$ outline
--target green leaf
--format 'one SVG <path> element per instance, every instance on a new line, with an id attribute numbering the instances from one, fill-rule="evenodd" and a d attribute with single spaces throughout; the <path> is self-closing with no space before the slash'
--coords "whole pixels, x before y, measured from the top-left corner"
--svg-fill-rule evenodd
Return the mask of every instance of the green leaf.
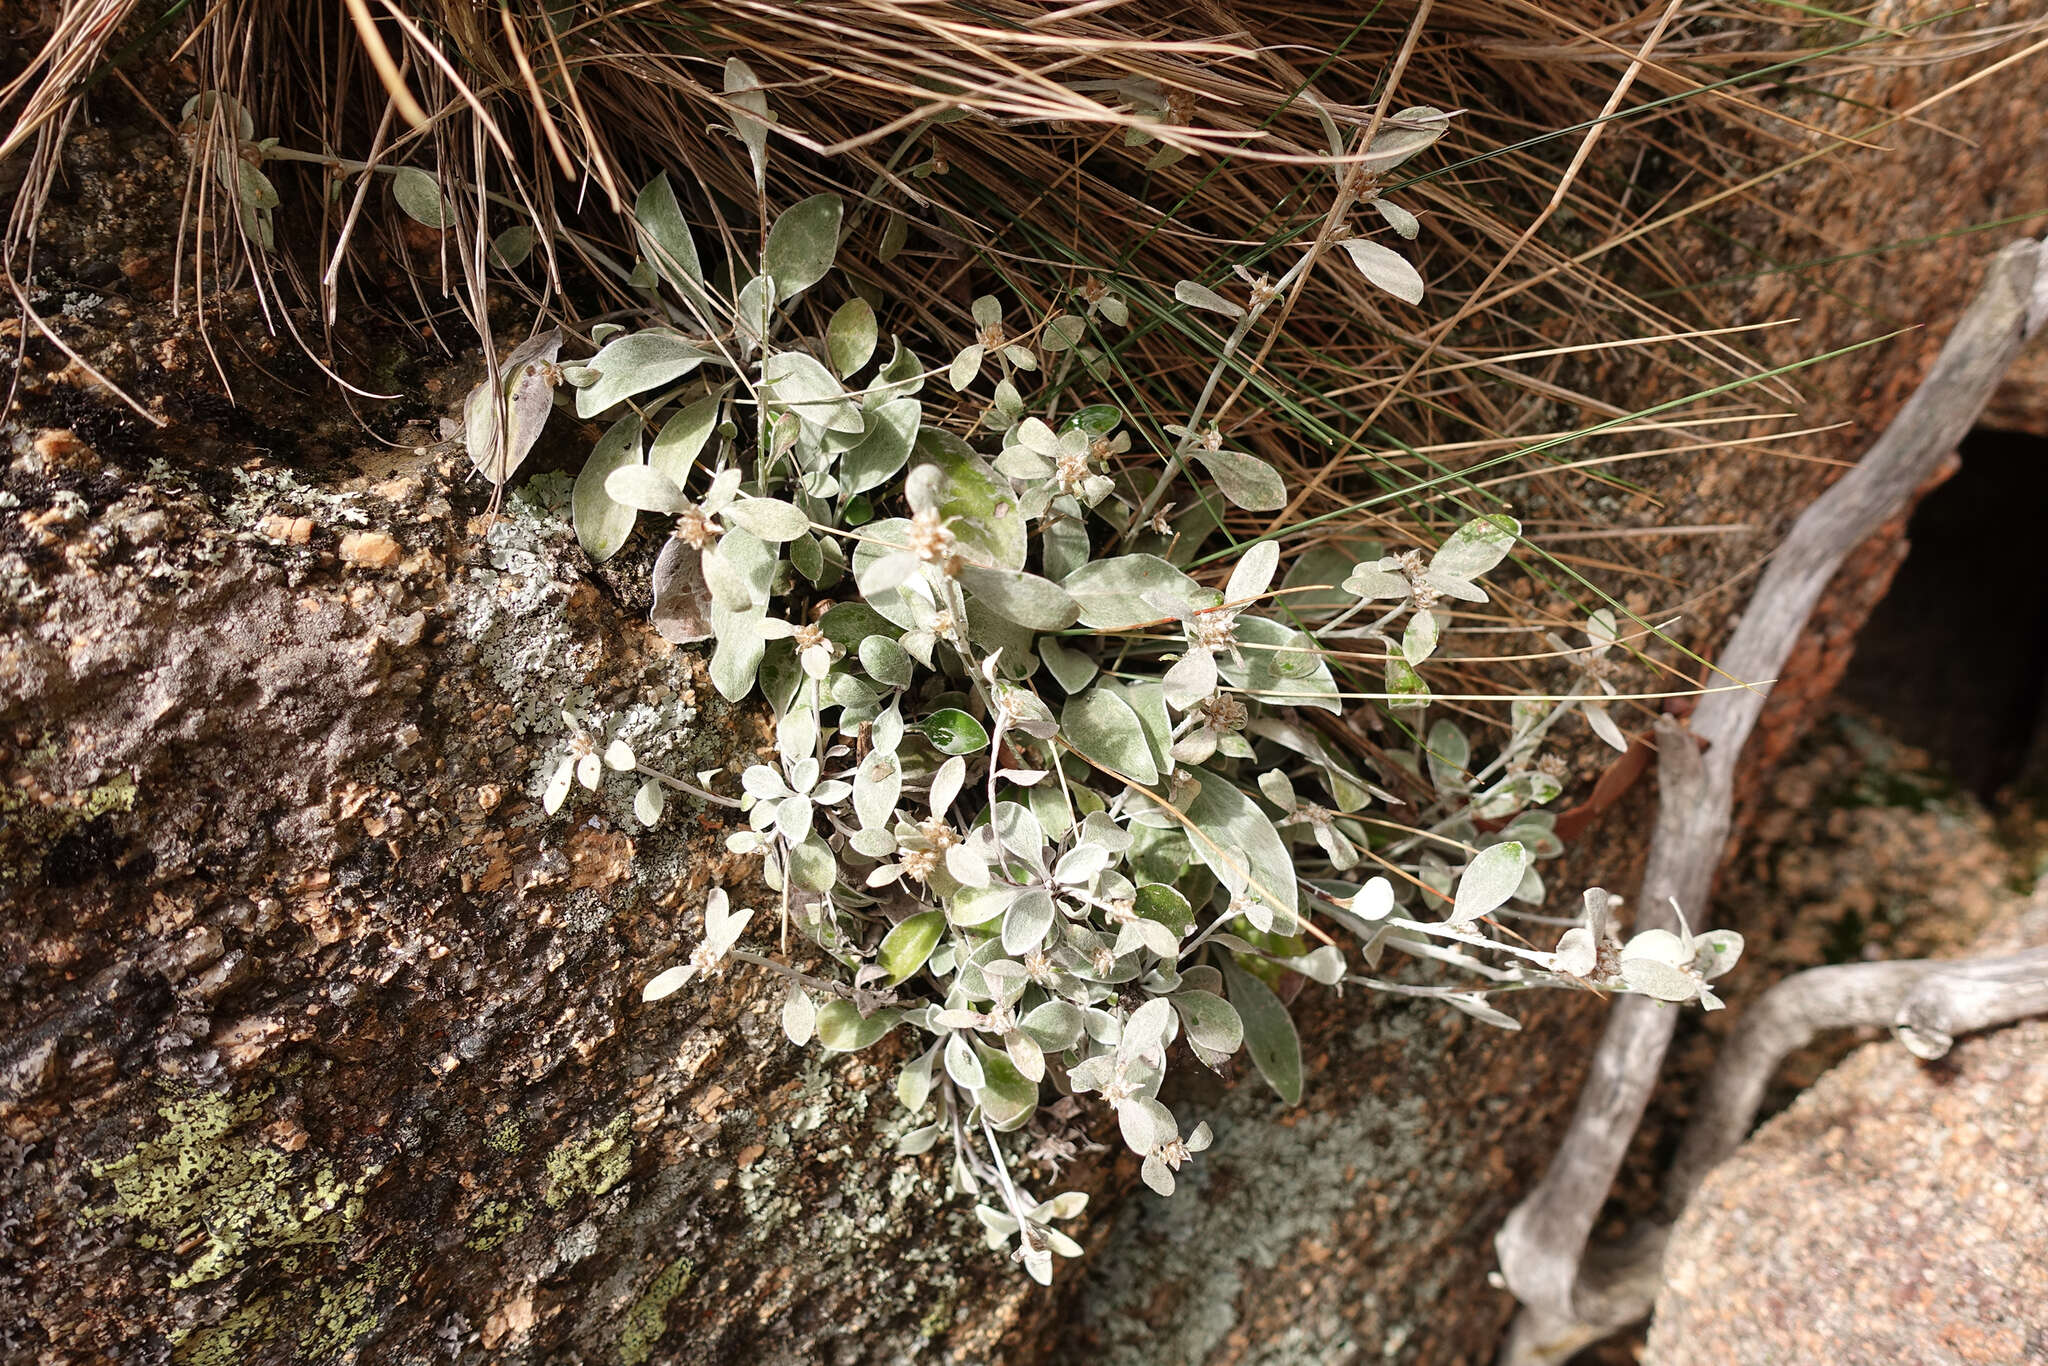
<path id="1" fill-rule="evenodd" d="M 277 208 L 282 203 L 273 184 L 259 169 L 245 161 L 236 158 L 237 192 L 242 202 L 252 210 L 269 210 Z"/>
<path id="2" fill-rule="evenodd" d="M 985 1084 L 975 1093 L 975 1098 L 998 1131 L 1012 1131 L 1027 1122 L 1035 1109 L 1039 1093 L 1038 1085 L 1023 1076 L 1006 1054 L 977 1044 Z"/>
<path id="3" fill-rule="evenodd" d="M 415 167 L 402 167 L 392 175 L 391 189 L 394 200 L 408 216 L 428 227 L 438 229 L 448 228 L 453 220 L 436 179 L 426 171 Z"/>
<path id="4" fill-rule="evenodd" d="M 1138 888 L 1135 897 L 1135 907 L 1139 915 L 1165 925 L 1179 936 L 1184 936 L 1194 923 L 1194 915 L 1188 900 L 1172 886 L 1162 883 L 1152 883 Z"/>
<path id="5" fill-rule="evenodd" d="M 506 436 L 499 441 L 499 404 L 495 401 L 488 372 L 470 392 L 464 406 L 464 436 L 468 453 L 476 470 L 497 485 L 506 482 L 524 461 L 540 435 L 553 408 L 553 388 L 546 371 L 559 355 L 562 341 L 560 329 L 551 329 L 518 345 L 500 362 L 499 379 L 505 397 Z"/>
<path id="6" fill-rule="evenodd" d="M 763 341 L 768 334 L 770 314 L 776 301 L 775 282 L 772 277 L 764 274 L 749 279 L 740 289 L 734 311 L 735 330 L 749 350 Z"/>
<path id="7" fill-rule="evenodd" d="M 1067 701 L 1060 714 L 1061 735 L 1080 753 L 1148 787 L 1157 781 L 1159 773 L 1138 714 L 1117 691 L 1107 686 L 1098 686 Z"/>
<path id="8" fill-rule="evenodd" d="M 868 524 L 863 530 L 863 539 L 854 545 L 850 563 L 857 586 L 869 582 L 871 570 L 884 559 L 899 552 L 907 543 L 909 522 L 900 518 L 886 518 Z M 900 588 L 872 589 L 860 587 L 867 601 L 862 605 L 889 625 L 907 631 L 916 626 L 916 618 Z"/>
<path id="9" fill-rule="evenodd" d="M 1123 412 L 1111 404 L 1093 404 L 1078 409 L 1061 424 L 1062 431 L 1078 428 L 1086 432 L 1092 437 L 1107 436 L 1123 421 Z"/>
<path id="10" fill-rule="evenodd" d="M 690 503 L 687 497 L 667 476 L 646 465 L 630 463 L 613 470 L 605 479 L 605 493 L 616 503 L 640 511 L 672 515 L 679 513 Z"/>
<path id="11" fill-rule="evenodd" d="M 1098 665 L 1092 657 L 1080 651 L 1068 648 L 1054 639 L 1048 638 L 1037 642 L 1038 651 L 1046 667 L 1062 690 L 1070 694 L 1079 693 L 1098 673 Z"/>
<path id="12" fill-rule="evenodd" d="M 766 618 L 766 605 L 759 605 L 737 611 L 726 609 L 714 603 L 710 612 L 716 644 L 708 669 L 715 687 L 727 701 L 739 701 L 751 691 L 767 645 L 761 624 Z"/>
<path id="13" fill-rule="evenodd" d="M 1245 313 L 1244 307 L 1220 295 L 1213 290 L 1195 281 L 1184 279 L 1176 284 L 1174 294 L 1176 300 L 1191 307 L 1219 314 L 1234 319 L 1243 317 Z"/>
<path id="14" fill-rule="evenodd" d="M 1044 578 L 1024 571 L 964 563 L 959 567 L 958 580 L 975 598 L 1010 621 L 1037 631 L 1060 630 L 1073 624 L 1078 615 L 1078 609 L 1072 598 L 1059 586 Z"/>
<path id="15" fill-rule="evenodd" d="M 893 260 L 907 242 L 908 224 L 903 215 L 891 212 L 888 216 L 882 237 L 877 250 L 877 259 L 885 265 Z"/>
<path id="16" fill-rule="evenodd" d="M 794 505 L 777 499 L 757 498 L 742 498 L 726 505 L 720 515 L 725 522 L 742 528 L 764 541 L 777 543 L 791 541 L 806 534 L 810 528 L 809 519 Z"/>
<path id="17" fill-rule="evenodd" d="M 1419 304 L 1423 298 L 1425 286 L 1421 276 L 1405 258 L 1391 249 L 1368 239 L 1358 238 L 1339 243 L 1349 254 L 1353 262 L 1366 279 L 1379 288 L 1411 305 Z"/>
<path id="18" fill-rule="evenodd" d="M 1004 952 L 1014 957 L 1020 957 L 1041 946 L 1057 917 L 1054 905 L 1049 894 L 1041 888 L 1027 888 L 1016 897 L 1004 915 L 1001 937 Z"/>
<path id="19" fill-rule="evenodd" d="M 1060 585 L 1075 600 L 1081 624 L 1100 630 L 1125 630 L 1161 620 L 1165 613 L 1147 597 L 1157 592 L 1182 602 L 1192 602 L 1203 590 L 1194 580 L 1163 559 L 1153 555 L 1135 554 L 1091 562 L 1068 576 Z"/>
<path id="20" fill-rule="evenodd" d="M 1525 846 L 1517 842 L 1507 842 L 1488 847 L 1475 856 L 1460 878 L 1449 924 L 1462 925 L 1474 921 L 1503 905 L 1519 887 L 1530 860 Z"/>
<path id="21" fill-rule="evenodd" d="M 1292 612 L 1307 613 L 1338 611 L 1350 606 L 1355 599 L 1340 588 L 1357 562 L 1378 560 L 1382 554 L 1382 544 L 1376 540 L 1351 538 L 1318 544 L 1306 550 L 1293 560 L 1283 578 L 1284 601 Z M 1323 585 L 1322 591 L 1302 591 Z"/>
<path id="22" fill-rule="evenodd" d="M 641 233 L 643 252 L 658 274 L 692 298 L 702 297 L 703 275 L 695 243 L 665 172 L 656 175 L 639 193 L 634 208 L 634 217 Z"/>
<path id="23" fill-rule="evenodd" d="M 1200 769 L 1201 789 L 1184 809 L 1191 826 L 1190 839 L 1197 855 L 1232 893 L 1256 897 L 1275 910 L 1276 925 L 1285 921 L 1288 932 L 1299 914 L 1294 861 L 1264 810 L 1225 779 Z"/>
<path id="24" fill-rule="evenodd" d="M 1217 658 L 1218 670 L 1230 684 L 1276 705 L 1310 706 L 1340 714 L 1343 709 L 1340 693 L 1327 661 L 1311 636 L 1264 618 L 1240 615 L 1234 623 L 1245 663 L 1241 668 L 1224 655 Z"/>
<path id="25" fill-rule="evenodd" d="M 1463 730 L 1447 717 L 1435 722 L 1428 732 L 1426 744 L 1428 765 L 1434 785 L 1441 794 L 1464 790 L 1469 783 L 1470 743 Z"/>
<path id="26" fill-rule="evenodd" d="M 679 486 L 684 486 L 699 456 L 716 429 L 724 396 L 722 392 L 714 392 L 697 399 L 668 418 L 651 444 L 649 452 L 649 465 Z"/>
<path id="27" fill-rule="evenodd" d="M 1027 555 L 1027 530 L 1007 481 L 999 478 L 991 467 L 958 436 L 929 426 L 919 431 L 914 451 L 919 460 L 937 469 L 939 476 L 934 495 L 935 508 L 945 517 L 957 519 L 953 532 L 963 543 L 984 553 L 996 566 L 1022 570 Z"/>
<path id="28" fill-rule="evenodd" d="M 1383 198 L 1376 198 L 1371 205 L 1382 217 L 1403 239 L 1412 240 L 1418 237 L 1421 225 L 1418 218 L 1406 209 Z"/>
<path id="29" fill-rule="evenodd" d="M 1287 1105 L 1299 1104 L 1303 1089 L 1302 1061 L 1298 1035 L 1286 1007 L 1265 983 L 1236 964 L 1234 955 L 1224 955 L 1222 961 L 1230 1000 L 1242 1022 L 1244 1041 L 1256 1068 Z"/>
<path id="30" fill-rule="evenodd" d="M 1520 532 L 1520 522 L 1505 514 L 1494 514 L 1467 522 L 1448 538 L 1432 558 L 1425 576 L 1428 582 L 1450 595 L 1473 601 L 1486 601 L 1486 595 L 1472 586 L 1470 581 L 1492 570 L 1507 556 Z"/>
<path id="31" fill-rule="evenodd" d="M 1191 842 L 1185 832 L 1177 826 L 1166 829 L 1155 829 L 1142 825 L 1134 825 L 1131 830 L 1132 844 L 1128 857 L 1129 865 L 1134 876 L 1147 880 L 1147 885 L 1180 885 L 1193 857 Z M 1199 875 L 1205 880 L 1209 875 L 1204 871 Z"/>
<path id="32" fill-rule="evenodd" d="M 606 480 L 614 470 L 640 464 L 640 437 L 642 424 L 638 414 L 630 414 L 614 423 L 596 443 L 573 487 L 571 501 L 573 521 L 579 542 L 593 561 L 601 563 L 616 553 L 630 535 L 636 516 L 635 510 L 616 501 L 606 491 Z"/>
<path id="33" fill-rule="evenodd" d="M 1171 771 L 1173 766 L 1170 757 L 1172 724 L 1166 709 L 1163 687 L 1157 683 L 1129 683 L 1119 686 L 1119 693 L 1140 719 L 1150 746 L 1155 767 L 1163 774 Z"/>
<path id="34" fill-rule="evenodd" d="M 1050 354 L 1070 350 L 1085 343 L 1087 335 L 1086 321 L 1082 317 L 1070 314 L 1059 314 L 1047 320 L 1041 332 L 1040 348 Z"/>
<path id="35" fill-rule="evenodd" d="M 1189 1039 L 1204 1048 L 1227 1055 L 1235 1052 L 1244 1040 L 1244 1028 L 1238 1012 L 1223 998 L 1204 990 L 1182 990 L 1168 997 L 1180 1016 Z"/>
<path id="36" fill-rule="evenodd" d="M 1413 106 L 1404 108 L 1389 116 L 1367 151 L 1364 165 L 1374 174 L 1383 175 L 1439 140 L 1447 130 L 1451 115 L 1443 110 L 1428 106 Z"/>
<path id="37" fill-rule="evenodd" d="M 508 228 L 493 239 L 490 250 L 491 264 L 503 269 L 513 269 L 524 263 L 530 256 L 534 241 L 534 234 L 531 228 L 521 224 Z"/>
<path id="38" fill-rule="evenodd" d="M 939 942 L 946 924 L 945 913 L 935 910 L 913 915 L 894 926 L 882 941 L 877 954 L 877 963 L 886 973 L 886 985 L 894 986 L 906 980 L 922 968 Z"/>
<path id="39" fill-rule="evenodd" d="M 836 254 L 843 209 L 839 196 L 830 193 L 812 196 L 787 209 L 770 229 L 764 252 L 766 271 L 776 282 L 778 302 L 785 303 L 824 277 L 831 267 Z"/>
<path id="40" fill-rule="evenodd" d="M 865 431 L 866 419 L 861 409 L 824 365 L 806 353 L 789 351 L 777 353 L 764 363 L 763 376 L 775 402 L 796 412 L 807 421 L 826 430 L 858 435 Z"/>
<path id="41" fill-rule="evenodd" d="M 749 151 L 757 190 L 765 185 L 768 127 L 772 119 L 767 98 L 756 75 L 746 63 L 736 56 L 726 60 L 723 73 L 723 88 L 729 102 L 736 110 L 732 118 L 733 128 Z"/>
<path id="42" fill-rule="evenodd" d="M 193 96 L 183 104 L 180 117 L 182 122 L 198 118 L 210 119 L 220 113 L 231 115 L 234 120 L 237 138 L 243 142 L 255 141 L 254 119 L 243 106 L 232 97 L 217 91 L 207 90 Z"/>
<path id="43" fill-rule="evenodd" d="M 669 384 L 691 373 L 714 354 L 678 333 L 664 329 L 649 329 L 616 337 L 584 364 L 599 373 L 598 380 L 576 392 L 577 416 L 591 419 L 626 399 Z"/>
<path id="44" fill-rule="evenodd" d="M 1045 1002 L 1026 1013 L 1019 1026 L 1034 1038 L 1046 1052 L 1059 1052 L 1077 1046 L 1085 1033 L 1085 1017 L 1079 1007 L 1067 1001 L 1058 999 Z"/>
<path id="45" fill-rule="evenodd" d="M 915 727 L 941 752 L 950 755 L 964 755 L 979 752 L 987 747 L 990 739 L 986 730 L 974 717 L 956 708 L 946 708 L 935 712 Z"/>
<path id="46" fill-rule="evenodd" d="M 1390 657 L 1385 664 L 1386 691 L 1389 696 L 1383 705 L 1390 712 L 1418 710 L 1428 705 L 1431 694 L 1426 682 L 1405 660 Z"/>
<path id="47" fill-rule="evenodd" d="M 896 1094 L 900 1104 L 913 1113 L 922 1109 L 929 1098 L 933 1083 L 933 1069 L 941 1049 L 935 1046 L 905 1064 L 899 1075 L 896 1087 Z"/>
<path id="48" fill-rule="evenodd" d="M 1251 511 L 1276 511 L 1285 507 L 1287 502 L 1284 482 L 1276 470 L 1266 461 L 1242 452 L 1197 448 L 1192 454 L 1209 475 L 1225 498 L 1238 507 Z"/>
<path id="49" fill-rule="evenodd" d="M 1439 623 L 1435 612 L 1427 610 L 1418 610 L 1413 612 L 1405 629 L 1402 641 L 1402 654 L 1411 666 L 1419 666 L 1435 653 L 1439 639 Z"/>
<path id="50" fill-rule="evenodd" d="M 660 780 L 651 778 L 643 783 L 636 793 L 634 803 L 635 816 L 644 827 L 653 827 L 658 823 L 665 805 L 665 790 Z"/>
<path id="51" fill-rule="evenodd" d="M 848 377 L 868 363 L 876 350 L 878 338 L 876 318 L 873 308 L 863 299 L 856 297 L 835 311 L 827 327 L 827 350 L 834 368 L 841 378 Z"/>
<path id="52" fill-rule="evenodd" d="M 863 1018 L 852 1002 L 843 998 L 834 998 L 819 1008 L 815 1024 L 818 1041 L 826 1050 L 834 1052 L 852 1052 L 868 1047 L 892 1031 L 901 1018 L 901 1011 L 883 1009 Z"/>
<path id="53" fill-rule="evenodd" d="M 861 441 L 840 456 L 839 475 L 843 492 L 857 494 L 881 486 L 901 470 L 908 461 L 921 421 L 921 404 L 917 399 L 904 397 L 888 401 L 868 412 L 866 431 Z"/>
<path id="54" fill-rule="evenodd" d="M 857 653 L 861 666 L 875 681 L 891 687 L 904 688 L 909 686 L 913 678 L 913 661 L 897 642 L 882 634 L 865 637 L 859 644 Z"/>
<path id="55" fill-rule="evenodd" d="M 946 914 L 951 924 L 963 927 L 972 927 L 985 924 L 1006 912 L 1019 894 L 1020 888 L 999 885 L 980 888 L 964 887 L 947 901 Z"/>
<path id="56" fill-rule="evenodd" d="M 777 551 L 742 528 L 733 527 L 703 555 L 707 578 L 715 578 L 714 595 L 730 609 L 765 608 L 768 602 L 777 564 Z"/>
<path id="57" fill-rule="evenodd" d="M 817 1011 L 816 1004 L 800 984 L 794 984 L 785 999 L 781 1014 L 781 1020 L 785 1035 L 795 1045 L 801 1047 L 809 1042 L 815 1029 Z"/>
<path id="58" fill-rule="evenodd" d="M 891 359 L 877 371 L 876 381 L 870 385 L 864 402 L 872 408 L 898 398 L 912 396 L 921 392 L 924 382 L 922 363 L 914 352 L 905 347 L 900 336 L 892 339 Z"/>
<path id="59" fill-rule="evenodd" d="M 818 622 L 827 639 L 849 651 L 857 650 L 861 641 L 869 636 L 889 631 L 892 623 L 865 603 L 844 601 L 833 604 Z"/>

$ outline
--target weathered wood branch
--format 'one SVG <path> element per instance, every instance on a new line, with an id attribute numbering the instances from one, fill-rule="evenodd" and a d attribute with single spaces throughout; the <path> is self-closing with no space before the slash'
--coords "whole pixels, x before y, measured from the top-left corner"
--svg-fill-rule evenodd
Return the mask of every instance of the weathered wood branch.
<path id="1" fill-rule="evenodd" d="M 1920 960 L 1853 964 L 1808 969 L 1777 984 L 1749 1009 L 1720 1057 L 1666 1179 L 1665 1201 L 1674 1219 L 1713 1167 L 1732 1153 L 1748 1132 L 1772 1075 L 1785 1057 L 1827 1029 L 1889 1027 L 1908 1050 L 1927 1061 L 1945 1056 L 1957 1036 L 2048 1012 L 2048 947 L 2007 956 L 1959 961 Z"/>
<path id="2" fill-rule="evenodd" d="M 2044 247 L 2030 240 L 2011 244 L 1993 258 L 1981 286 L 1920 386 L 1862 460 L 1799 517 L 1760 580 L 1749 608 L 1716 664 L 1717 673 L 1757 686 L 1704 696 L 1687 732 L 1667 717 L 1658 723 L 1660 806 L 1638 907 L 1638 928 L 1673 924 L 1672 901 L 1682 905 L 1695 929 L 1708 923 L 1711 885 L 1730 833 L 1736 767 L 1775 677 L 1794 647 L 1816 602 L 1847 555 L 1900 509 L 1972 426 L 1997 382 L 2048 311 Z M 1555 1347 L 1572 1338 L 1579 1345 L 1626 1321 L 1612 1315 L 1641 1301 L 1639 1293 L 1613 1298 L 1580 1284 L 1587 1239 L 1649 1098 L 1678 1014 L 1647 998 L 1628 997 L 1616 1004 L 1566 1136 L 1543 1179 L 1506 1222 L 1495 1242 L 1507 1284 L 1524 1305 L 1502 1359 L 1509 1362 L 1562 1360 Z"/>

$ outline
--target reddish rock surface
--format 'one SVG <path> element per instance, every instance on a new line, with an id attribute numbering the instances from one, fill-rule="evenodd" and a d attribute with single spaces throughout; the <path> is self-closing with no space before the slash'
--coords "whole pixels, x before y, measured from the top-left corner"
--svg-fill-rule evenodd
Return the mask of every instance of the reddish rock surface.
<path id="1" fill-rule="evenodd" d="M 2036 1020 L 1961 1041 L 1941 1064 L 1922 1064 L 1889 1040 L 1864 1046 L 1766 1126 L 1707 1180 L 1675 1232 L 1645 1360 L 1655 1366 L 1743 1366 L 1792 1362 L 1991 1366 L 2048 1362 L 2048 1048 L 2048 1020 Z M 2048 941 L 2048 913 L 2034 910 L 2026 941 Z"/>

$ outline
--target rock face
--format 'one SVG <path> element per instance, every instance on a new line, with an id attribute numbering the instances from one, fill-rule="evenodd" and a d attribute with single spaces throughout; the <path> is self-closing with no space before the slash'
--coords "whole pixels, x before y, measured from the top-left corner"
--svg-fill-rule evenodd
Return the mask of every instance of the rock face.
<path id="1" fill-rule="evenodd" d="M 1645 1360 L 1656 1366 L 1746 1366 L 1799 1361 L 1863 1364 L 1910 1362 L 1927 1366 L 2008 1366 L 2048 1360 L 2048 1074 L 2048 1021 L 2035 1020 L 1961 1042 L 1941 1065 L 1922 1065 L 1891 1041 L 1865 1046 L 1765 1127 L 1710 1176 L 1674 1232 Z"/>
<path id="2" fill-rule="evenodd" d="M 1999 430 L 2020 432 L 2039 437 L 2048 437 L 2048 334 L 2037 338 L 2025 350 L 1994 394 L 1983 417 L 1983 425 Z"/>
<path id="3" fill-rule="evenodd" d="M 979 1306 L 960 1341 L 1006 1319 L 1023 1285 L 992 1257 L 924 1262 L 926 1250 L 967 1236 L 933 1168 L 892 1157 L 896 1111 L 872 1068 L 821 1065 L 780 1040 L 778 991 L 751 973 L 652 1007 L 639 1004 L 639 985 L 693 946 L 704 888 L 726 870 L 709 820 L 678 800 L 664 829 L 640 830 L 622 778 L 545 819 L 538 794 L 565 747 L 564 704 L 674 769 L 703 770 L 747 753 L 758 729 L 719 705 L 691 657 L 669 651 L 590 586 L 560 511 L 516 497 L 488 530 L 450 510 L 472 499 L 442 450 L 372 460 L 376 472 L 312 483 L 273 467 L 155 474 L 16 428 L 9 521 L 9 628 L 0 659 L 5 731 L 0 1109 L 8 1217 L 0 1230 L 0 1354 L 17 1361 L 648 1360 L 671 1322 L 667 1361 L 874 1359 L 951 1328 L 956 1305 Z"/>

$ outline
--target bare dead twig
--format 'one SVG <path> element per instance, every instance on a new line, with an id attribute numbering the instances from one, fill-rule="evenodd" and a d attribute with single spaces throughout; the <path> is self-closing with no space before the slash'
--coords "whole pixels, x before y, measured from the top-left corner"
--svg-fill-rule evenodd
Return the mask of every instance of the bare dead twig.
<path id="1" fill-rule="evenodd" d="M 1688 733 L 1670 718 L 1659 719 L 1660 803 L 1639 904 L 1639 929 L 1672 922 L 1671 901 L 1684 907 L 1695 930 L 1707 923 L 1712 880 L 1730 832 L 1734 777 L 1743 746 L 1814 605 L 1847 554 L 1900 509 L 1968 430 L 2022 344 L 2048 312 L 2048 249 L 2031 240 L 2010 244 L 1993 258 L 1978 291 L 1919 388 L 1857 466 L 1802 513 L 1761 579 L 1748 609 L 1717 664 L 1717 672 L 1758 686 L 1703 697 Z M 1569 1128 L 1545 1177 L 1508 1218 L 1495 1242 L 1504 1276 L 1523 1306 L 1501 1360 L 1513 1364 L 1555 1361 L 1646 1311 L 1662 1255 L 1662 1233 L 1621 1262 L 1633 1275 L 1604 1274 L 1598 1287 L 1588 1283 L 1587 1239 L 1651 1093 L 1678 1014 L 1647 998 L 1629 997 L 1616 1004 Z M 1641 1267 L 1651 1257 L 1648 1295 L 1643 1293 Z"/>
<path id="2" fill-rule="evenodd" d="M 1826 1029 L 1888 1027 L 1915 1056 L 1931 1061 L 1946 1055 L 1956 1035 L 1998 1026 L 2048 1010 L 2048 946 L 2006 956 L 1959 961 L 1917 960 L 1839 965 L 1809 969 L 1778 983 L 1747 1011 L 1720 1058 L 1666 1180 L 1666 1205 L 1674 1218 L 1713 1168 L 1740 1144 L 1761 1103 L 1766 1086 L 1780 1061 Z"/>

